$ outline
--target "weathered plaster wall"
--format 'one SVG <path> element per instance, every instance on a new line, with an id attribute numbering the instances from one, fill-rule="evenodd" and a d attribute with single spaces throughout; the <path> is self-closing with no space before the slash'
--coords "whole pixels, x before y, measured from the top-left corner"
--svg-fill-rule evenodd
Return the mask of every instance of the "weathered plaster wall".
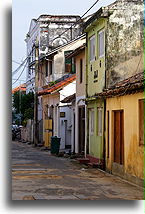
<path id="1" fill-rule="evenodd" d="M 80 39 L 75 41 L 59 49 L 57 54 L 55 54 L 53 59 L 54 63 L 53 72 L 51 79 L 51 81 L 54 81 L 66 74 L 68 74 L 65 71 L 65 57 L 64 52 L 66 51 L 73 50 L 79 47 L 85 43 L 85 39 L 84 38 L 82 39 L 83 38 Z"/>
<path id="2" fill-rule="evenodd" d="M 117 82 L 127 78 L 131 76 L 136 73 L 143 71 L 143 0 L 138 1 L 136 0 L 120 0 L 122 1 L 117 1 L 113 4 L 105 8 L 106 12 L 108 9 L 110 15 L 108 19 L 108 23 L 106 31 L 106 60 L 107 82 L 107 87 L 111 86 Z"/>
<path id="3" fill-rule="evenodd" d="M 88 45 L 86 49 L 87 53 L 87 91 L 87 96 L 89 97 L 94 95 L 97 93 L 102 92 L 105 86 L 105 56 L 101 57 L 98 57 L 98 32 L 101 30 L 106 28 L 106 20 L 102 18 L 96 20 L 93 24 L 88 31 L 87 39 L 87 43 Z M 90 37 L 92 36 L 95 35 L 95 60 L 91 61 L 90 60 Z M 95 77 L 95 72 L 99 73 L 98 74 L 97 77 Z"/>
<path id="4" fill-rule="evenodd" d="M 36 41 L 36 38 L 38 38 L 39 44 L 39 56 L 42 56 L 57 47 L 65 44 L 73 39 L 77 38 L 82 32 L 82 21 L 80 20 L 76 25 L 75 23 L 81 18 L 78 16 L 58 16 L 52 15 L 54 16 L 48 15 L 39 15 L 41 16 L 37 19 L 32 19 L 30 24 L 29 31 L 26 36 L 26 39 L 25 39 L 27 47 L 27 56 L 31 55 L 29 63 L 34 62 L 35 58 L 35 47 L 33 50 L 33 47 Z M 26 82 L 27 92 L 28 92 L 33 89 L 34 80 L 35 74 L 32 69 L 27 69 L 27 84 Z M 73 29 L 68 30 L 71 26 L 71 25 L 75 25 L 71 28 Z M 63 35 L 59 37 L 62 33 L 64 33 Z M 66 31 L 65 33 L 63 32 Z"/>
<path id="5" fill-rule="evenodd" d="M 143 92 L 131 95 L 121 96 L 122 97 L 107 98 L 107 103 L 106 110 L 109 111 L 110 117 L 109 130 L 110 128 L 109 137 L 109 158 L 106 157 L 106 166 L 109 171 L 113 170 L 112 169 L 112 165 L 114 161 L 114 154 L 113 147 L 114 149 L 113 140 L 113 110 L 120 110 L 120 109 L 124 110 L 124 167 L 122 173 L 120 173 L 120 176 L 130 180 L 134 182 L 133 178 L 132 178 L 127 175 L 131 175 L 132 177 L 136 177 L 143 180 L 144 176 L 143 172 L 144 166 L 144 162 L 143 164 L 144 156 L 144 147 L 141 145 L 139 145 L 139 108 L 138 101 L 139 99 L 143 99 Z M 106 152 L 108 149 L 108 142 L 106 142 Z M 107 119 L 107 114 L 106 117 Z"/>
<path id="6" fill-rule="evenodd" d="M 44 128 L 44 124 L 46 117 L 46 106 L 47 104 L 47 108 L 48 108 L 53 105 L 53 119 L 54 117 L 53 124 L 53 133 L 54 135 L 58 135 L 59 128 L 58 125 L 58 119 L 57 121 L 58 116 L 56 110 L 55 112 L 55 107 L 56 109 L 59 103 L 59 99 L 60 99 L 59 93 L 57 93 L 53 95 L 43 95 L 42 97 L 42 101 L 43 117 L 43 129 L 45 132 Z M 43 131 L 43 141 L 45 138 L 44 132 Z"/>
<path id="7" fill-rule="evenodd" d="M 78 55 L 77 54 L 76 61 L 76 97 L 83 96 L 86 94 L 86 69 L 85 54 L 85 50 L 82 52 Z M 80 60 L 82 59 L 83 68 L 82 69 L 82 81 L 80 84 Z"/>

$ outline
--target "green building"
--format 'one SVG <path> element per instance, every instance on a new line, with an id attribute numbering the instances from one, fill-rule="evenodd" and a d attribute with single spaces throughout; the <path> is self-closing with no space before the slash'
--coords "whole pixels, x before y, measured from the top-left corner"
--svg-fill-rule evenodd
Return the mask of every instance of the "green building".
<path id="1" fill-rule="evenodd" d="M 86 81 L 87 85 L 86 90 L 87 117 L 87 131 L 86 129 L 87 137 L 86 153 L 90 161 L 100 165 L 104 165 L 104 111 L 105 113 L 104 106 L 104 100 L 96 98 L 95 95 L 103 91 L 105 87 L 105 31 L 107 20 L 103 17 L 101 17 L 101 9 L 95 15 L 90 18 L 85 24 L 85 31 L 87 35 L 86 59 Z"/>

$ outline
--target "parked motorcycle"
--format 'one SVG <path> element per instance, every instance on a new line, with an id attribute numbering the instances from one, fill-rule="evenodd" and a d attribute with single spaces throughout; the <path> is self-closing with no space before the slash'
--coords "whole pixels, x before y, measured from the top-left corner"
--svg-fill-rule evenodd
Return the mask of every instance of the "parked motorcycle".
<path id="1" fill-rule="evenodd" d="M 12 126 L 12 138 L 13 142 L 15 140 L 20 140 L 21 136 L 21 128 L 17 126 Z"/>

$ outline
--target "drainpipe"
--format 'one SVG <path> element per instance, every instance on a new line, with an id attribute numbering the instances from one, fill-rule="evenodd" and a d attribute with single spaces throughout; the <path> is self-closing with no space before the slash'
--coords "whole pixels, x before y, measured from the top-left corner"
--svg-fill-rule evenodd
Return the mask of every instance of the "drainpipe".
<path id="1" fill-rule="evenodd" d="M 104 146 L 103 144 L 103 149 L 104 163 L 104 170 L 106 170 L 106 98 L 104 98 L 104 133 L 103 142 Z M 106 67 L 107 69 L 106 62 L 106 45 L 105 48 L 105 90 L 107 85 L 106 82 L 107 81 L 106 74 Z M 106 33 L 105 36 L 105 44 L 107 44 L 106 39 Z"/>
<path id="2" fill-rule="evenodd" d="M 87 144 L 89 139 L 88 138 L 88 111 L 87 106 L 85 101 L 85 133 L 86 131 L 85 136 L 85 157 L 86 159 L 87 151 Z M 88 57 L 88 49 L 87 45 L 88 37 L 88 33 L 86 33 L 86 42 L 85 55 L 86 61 L 85 59 L 86 63 L 86 99 L 88 96 L 88 92 L 87 94 L 88 86 L 88 59 L 87 61 Z"/>

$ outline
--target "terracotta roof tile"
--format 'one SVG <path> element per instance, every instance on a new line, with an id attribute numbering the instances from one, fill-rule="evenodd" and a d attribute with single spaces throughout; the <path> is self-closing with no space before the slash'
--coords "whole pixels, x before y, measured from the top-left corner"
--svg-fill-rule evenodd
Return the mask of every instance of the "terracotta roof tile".
<path id="1" fill-rule="evenodd" d="M 144 83 L 145 81 L 144 72 L 143 72 L 136 74 L 122 81 L 121 81 L 112 87 L 107 89 L 104 89 L 104 91 L 95 95 L 94 97 L 98 98 L 101 97 L 109 97 L 118 96 L 122 96 L 126 94 L 131 94 L 140 92 L 144 90 Z"/>
<path id="2" fill-rule="evenodd" d="M 18 91 L 26 91 L 26 84 L 21 84 L 21 85 L 13 89 L 12 90 L 12 94 L 13 94 Z"/>
<path id="3" fill-rule="evenodd" d="M 51 94 L 51 93 L 59 90 L 65 86 L 72 82 L 76 79 L 76 74 L 74 74 L 69 77 L 59 82 L 48 88 L 43 90 L 38 93 L 38 96 L 49 94 Z"/>

